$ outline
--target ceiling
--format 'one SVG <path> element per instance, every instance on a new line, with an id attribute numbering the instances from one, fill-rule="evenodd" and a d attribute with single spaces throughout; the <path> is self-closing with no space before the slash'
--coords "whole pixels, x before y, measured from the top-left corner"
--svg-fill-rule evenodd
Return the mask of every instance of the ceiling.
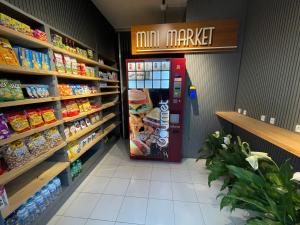
<path id="1" fill-rule="evenodd" d="M 145 24 L 151 24 L 169 22 L 181 22 L 185 21 L 185 11 L 188 0 L 166 0 L 167 5 L 167 9 L 164 14 L 161 10 L 161 4 L 162 0 L 91 0 L 96 6 L 99 10 L 107 19 L 117 31 L 123 31 L 130 30 L 130 25 Z"/>

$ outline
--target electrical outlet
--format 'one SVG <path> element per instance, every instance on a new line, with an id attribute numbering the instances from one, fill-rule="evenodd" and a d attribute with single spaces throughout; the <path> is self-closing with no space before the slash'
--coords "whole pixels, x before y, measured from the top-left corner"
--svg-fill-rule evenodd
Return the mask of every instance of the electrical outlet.
<path id="1" fill-rule="evenodd" d="M 261 115 L 261 121 L 265 122 L 266 118 L 266 116 L 265 115 Z"/>
<path id="2" fill-rule="evenodd" d="M 270 124 L 274 125 L 275 123 L 275 119 L 276 118 L 272 117 L 270 119 Z"/>
<path id="3" fill-rule="evenodd" d="M 243 110 L 243 115 L 247 116 L 245 115 L 247 115 L 247 110 Z"/>
<path id="4" fill-rule="evenodd" d="M 295 132 L 300 133 L 300 125 L 298 125 L 300 124 L 296 125 L 295 130 Z"/>
<path id="5" fill-rule="evenodd" d="M 242 113 L 242 109 L 240 108 L 238 108 L 238 113 L 241 114 Z"/>

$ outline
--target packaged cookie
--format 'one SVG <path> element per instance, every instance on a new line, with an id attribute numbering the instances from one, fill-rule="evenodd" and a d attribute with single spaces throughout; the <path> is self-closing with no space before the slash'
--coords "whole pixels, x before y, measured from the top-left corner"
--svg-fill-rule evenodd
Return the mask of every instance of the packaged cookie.
<path id="1" fill-rule="evenodd" d="M 74 124 L 76 131 L 77 132 L 81 131 L 81 126 L 79 121 L 75 121 Z"/>
<path id="2" fill-rule="evenodd" d="M 26 116 L 23 112 L 12 112 L 14 113 L 9 113 L 6 115 L 8 120 L 9 124 L 14 131 L 17 132 L 24 132 L 30 129 L 30 126 Z"/>
<path id="3" fill-rule="evenodd" d="M 42 134 L 38 133 L 37 133 L 28 137 L 25 141 L 28 147 L 31 154 L 31 155 L 36 156 L 38 156 L 43 153 L 49 150 L 49 142 L 48 144 L 45 138 Z"/>
<path id="4" fill-rule="evenodd" d="M 8 138 L 10 136 L 11 132 L 9 129 L 7 124 L 6 121 L 4 114 L 1 113 L 0 116 L 0 140 Z"/>
<path id="5" fill-rule="evenodd" d="M 56 70 L 57 72 L 61 73 L 65 73 L 65 68 L 64 66 L 62 54 L 56 53 L 54 53 L 54 59 Z"/>
<path id="6" fill-rule="evenodd" d="M 54 109 L 50 107 L 44 107 L 40 109 L 40 112 L 45 123 L 49 124 L 52 123 L 56 122 L 57 120 L 54 113 Z"/>
<path id="7" fill-rule="evenodd" d="M 58 127 L 54 127 L 49 129 L 45 131 L 44 130 L 44 135 L 47 141 L 48 146 L 52 147 L 51 148 L 55 147 L 59 145 L 63 142 L 63 140 L 57 128 Z"/>
<path id="8" fill-rule="evenodd" d="M 31 160 L 32 157 L 28 149 L 23 140 L 18 140 L 16 141 L 11 143 L 7 146 L 4 147 L 3 152 L 3 156 L 7 164 L 9 169 L 13 169 L 21 166 L 27 162 Z"/>
<path id="9" fill-rule="evenodd" d="M 85 129 L 87 126 L 84 119 L 83 119 L 79 121 L 81 122 L 80 123 L 81 129 Z"/>
<path id="10" fill-rule="evenodd" d="M 40 110 L 35 110 L 29 109 L 31 110 L 25 110 L 25 113 L 27 117 L 30 124 L 31 128 L 36 128 L 44 125 L 44 121 L 41 115 L 41 114 Z"/>
<path id="11" fill-rule="evenodd" d="M 64 132 L 65 136 L 67 139 L 71 137 L 70 129 L 71 128 L 67 126 L 64 128 Z"/>
<path id="12" fill-rule="evenodd" d="M 1 79 L 0 82 L 0 101 L 8 101 L 13 100 L 13 96 L 11 92 L 8 84 L 8 80 L 4 79 Z"/>
<path id="13" fill-rule="evenodd" d="M 91 124 L 91 122 L 89 118 L 85 118 L 85 122 L 87 126 L 90 126 Z"/>

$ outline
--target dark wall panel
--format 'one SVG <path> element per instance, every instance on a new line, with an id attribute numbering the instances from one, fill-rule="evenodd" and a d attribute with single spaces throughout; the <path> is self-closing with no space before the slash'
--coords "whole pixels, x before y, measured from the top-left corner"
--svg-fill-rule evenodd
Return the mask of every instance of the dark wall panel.
<path id="1" fill-rule="evenodd" d="M 114 45 L 115 41 L 115 32 L 113 28 L 93 4 L 90 0 L 8 0 L 6 1 L 50 25 L 55 28 L 78 40 L 96 50 L 103 56 L 111 59 L 115 59 L 114 51 L 115 51 Z"/>
<path id="2" fill-rule="evenodd" d="M 259 120 L 261 115 L 267 115 L 268 122 L 271 116 L 276 118 L 276 125 L 294 131 L 296 124 L 300 124 L 300 0 L 249 0 L 247 21 L 243 53 L 241 65 L 236 108 L 246 109 L 248 115 Z M 236 128 L 237 135 L 241 133 L 246 140 L 250 140 L 254 148 L 258 150 L 270 152 L 277 162 L 287 158 L 291 158 L 294 165 L 300 162 L 299 158 L 287 153 L 283 150 L 275 147 Z"/>
<path id="3" fill-rule="evenodd" d="M 197 100 L 190 100 L 186 93 L 185 105 L 184 138 L 183 153 L 184 157 L 196 157 L 198 150 L 205 140 L 208 133 L 222 128 L 220 122 L 215 115 L 215 112 L 219 110 L 226 110 L 230 111 L 234 110 L 236 93 L 237 88 L 243 36 L 244 25 L 246 14 L 247 0 L 230 0 L 226 1 L 214 0 L 189 0 L 187 8 L 187 21 L 226 19 L 239 19 L 241 23 L 239 42 L 239 48 L 232 52 L 213 53 L 207 54 L 203 53 L 191 54 L 185 54 L 188 79 L 186 90 L 187 91 L 189 83 L 197 87 Z"/>

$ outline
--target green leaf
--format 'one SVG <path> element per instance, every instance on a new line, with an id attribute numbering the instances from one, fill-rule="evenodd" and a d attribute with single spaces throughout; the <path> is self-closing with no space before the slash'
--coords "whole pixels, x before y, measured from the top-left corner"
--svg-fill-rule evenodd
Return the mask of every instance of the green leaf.
<path id="1" fill-rule="evenodd" d="M 252 218 L 248 220 L 247 221 L 245 225 L 281 225 L 283 224 L 277 221 L 272 220 L 267 218 Z"/>

